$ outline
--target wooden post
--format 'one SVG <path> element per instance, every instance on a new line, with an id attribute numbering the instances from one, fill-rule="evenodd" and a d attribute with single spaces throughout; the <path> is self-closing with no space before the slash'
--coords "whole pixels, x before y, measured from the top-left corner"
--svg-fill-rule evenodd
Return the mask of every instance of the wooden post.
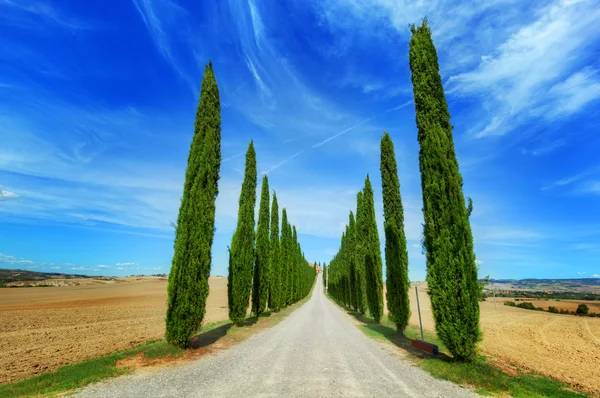
<path id="1" fill-rule="evenodd" d="M 418 311 L 420 327 L 421 335 L 421 341 L 424 341 L 424 337 L 422 323 L 421 317 L 419 300 L 418 293 L 418 288 L 416 284 L 415 286 L 415 290 L 417 302 Z"/>

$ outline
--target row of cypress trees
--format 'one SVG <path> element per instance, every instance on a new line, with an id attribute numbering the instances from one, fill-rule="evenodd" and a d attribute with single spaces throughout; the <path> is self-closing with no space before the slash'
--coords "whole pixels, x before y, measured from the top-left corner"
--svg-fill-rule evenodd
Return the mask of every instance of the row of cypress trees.
<path id="1" fill-rule="evenodd" d="M 211 251 L 215 229 L 215 215 L 221 159 L 220 143 L 221 135 L 220 96 L 211 61 L 205 67 L 194 126 L 194 134 L 190 148 L 180 208 L 175 231 L 174 254 L 168 284 L 168 300 L 165 338 L 171 344 L 183 348 L 189 345 L 191 336 L 198 331 L 205 315 L 206 300 L 209 292 L 208 280 L 212 263 Z M 316 277 L 316 267 L 310 267 L 303 254 L 295 227 L 288 223 L 286 209 L 282 210 L 281 237 L 279 231 L 279 210 L 275 192 L 271 210 L 268 179 L 266 174 L 263 179 L 257 229 L 255 232 L 255 214 L 257 175 L 255 146 L 250 142 L 246 156 L 245 174 L 239 201 L 238 220 L 229 251 L 228 301 L 230 319 L 238 325 L 245 319 L 252 297 L 252 313 L 258 316 L 268 309 L 277 311 L 299 300 L 308 294 Z"/>
<path id="2" fill-rule="evenodd" d="M 316 266 L 311 267 L 306 260 L 299 243 L 296 227 L 289 223 L 286 209 L 282 209 L 281 234 L 279 232 L 279 210 L 277 198 L 274 192 L 271 210 L 268 177 L 263 175 L 257 231 L 254 231 L 257 175 L 256 166 L 256 153 L 251 140 L 246 155 L 245 175 L 240 195 L 237 226 L 233 236 L 229 252 L 228 299 L 229 307 L 229 317 L 232 322 L 239 325 L 246 317 L 251 298 L 251 312 L 258 317 L 268 309 L 277 311 L 300 300 L 308 294 L 316 277 Z"/>
<path id="3" fill-rule="evenodd" d="M 479 326 L 479 298 L 481 289 L 478 281 L 472 234 L 469 219 L 472 209 L 470 200 L 467 208 L 462 189 L 462 180 L 454 148 L 449 112 L 441 80 L 437 55 L 426 18 L 419 27 L 412 25 L 409 55 L 420 150 L 419 157 L 422 191 L 424 220 L 423 245 L 426 253 L 428 289 L 437 334 L 456 360 L 471 361 L 477 356 L 477 343 L 482 338 Z M 351 211 L 348 225 L 342 236 L 340 250 L 331 262 L 329 269 L 329 293 L 340 302 L 364 314 L 366 306 L 373 320 L 379 322 L 382 316 L 381 273 L 381 259 L 373 206 L 373 194 L 368 176 L 364 188 L 357 196 L 357 214 L 356 221 Z M 408 265 L 403 209 L 393 142 L 385 131 L 381 141 L 381 171 L 384 217 L 386 269 L 386 294 L 389 316 L 401 333 L 406 327 L 410 316 Z"/>
<path id="4" fill-rule="evenodd" d="M 340 249 L 331 261 L 328 269 L 329 287 L 328 292 L 340 302 L 353 308 L 362 314 L 366 314 L 367 308 L 370 315 L 375 321 L 379 322 L 383 315 L 383 295 L 382 262 L 379 244 L 379 237 L 375 215 L 373 191 L 369 176 L 367 175 L 363 190 L 357 194 L 357 203 L 356 216 L 350 211 L 348 224 L 342 236 Z"/>

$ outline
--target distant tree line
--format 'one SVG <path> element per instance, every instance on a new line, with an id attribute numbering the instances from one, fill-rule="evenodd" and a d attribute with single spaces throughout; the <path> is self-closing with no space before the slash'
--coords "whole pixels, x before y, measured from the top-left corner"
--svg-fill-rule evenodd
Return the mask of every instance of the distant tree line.
<path id="1" fill-rule="evenodd" d="M 590 313 L 587 305 L 582 303 L 578 305 L 576 311 L 570 311 L 567 309 L 559 309 L 555 306 L 549 306 L 547 312 L 558 314 L 564 314 L 595 317 L 600 317 L 600 313 Z M 547 311 L 542 307 L 536 307 L 532 302 L 527 302 L 517 303 L 513 301 L 505 301 L 504 305 L 508 306 L 521 308 L 530 310 L 543 311 Z"/>
<path id="2" fill-rule="evenodd" d="M 215 214 L 221 159 L 221 120 L 219 91 L 210 60 L 205 68 L 189 154 L 178 219 L 175 225 L 175 240 L 173 260 L 168 282 L 168 304 L 166 316 L 166 339 L 170 344 L 180 347 L 187 347 L 193 334 L 199 330 L 205 314 L 206 301 L 209 291 L 208 280 L 212 262 L 211 251 L 215 229 Z M 269 210 L 269 184 L 265 174 L 263 180 L 257 230 L 255 232 L 256 176 L 256 154 L 251 141 L 246 156 L 245 174 L 239 201 L 238 221 L 229 250 L 228 301 L 230 319 L 238 325 L 246 318 L 249 306 L 257 317 L 268 309 L 277 311 L 305 297 L 310 291 L 316 276 L 316 268 L 308 265 L 299 243 L 296 228 L 288 222 L 285 208 L 282 212 L 281 236 L 279 230 L 277 199 L 273 193 L 273 208 Z"/>

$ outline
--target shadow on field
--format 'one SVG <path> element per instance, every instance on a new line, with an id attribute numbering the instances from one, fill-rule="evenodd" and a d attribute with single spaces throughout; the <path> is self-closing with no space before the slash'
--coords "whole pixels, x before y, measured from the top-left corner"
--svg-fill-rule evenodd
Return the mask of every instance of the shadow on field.
<path id="1" fill-rule="evenodd" d="M 190 346 L 190 348 L 196 349 L 205 347 L 210 345 L 214 343 L 226 335 L 228 331 L 233 325 L 232 323 L 228 323 L 193 337 Z"/>

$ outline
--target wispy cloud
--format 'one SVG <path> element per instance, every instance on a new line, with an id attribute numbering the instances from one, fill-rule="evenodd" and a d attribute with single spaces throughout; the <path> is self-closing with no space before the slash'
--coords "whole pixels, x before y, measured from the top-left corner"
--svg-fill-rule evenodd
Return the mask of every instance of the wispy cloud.
<path id="1" fill-rule="evenodd" d="M 14 256 L 10 255 L 7 255 L 0 253 L 0 263 L 10 264 L 12 265 L 17 264 L 21 264 L 25 265 L 30 264 L 34 264 L 33 261 L 24 259 L 25 258 L 18 258 Z"/>
<path id="2" fill-rule="evenodd" d="M 487 125 L 477 132 L 477 137 L 505 134 L 519 124 L 532 117 L 556 117 L 571 114 L 580 110 L 591 101 L 599 97 L 598 84 L 595 71 L 587 67 L 573 74 L 568 73 L 586 61 L 583 50 L 589 45 L 597 41 L 600 36 L 600 25 L 596 22 L 600 16 L 600 10 L 593 1 L 572 1 L 566 0 L 556 2 L 538 11 L 536 20 L 522 27 L 494 50 L 491 54 L 484 56 L 476 68 L 450 77 L 447 83 L 450 92 L 456 95 L 480 95 L 494 112 Z"/>
<path id="3" fill-rule="evenodd" d="M 0 0 L 0 23 L 4 23 L 17 26 L 23 28 L 39 29 L 45 25 L 55 26 L 73 31 L 89 29 L 92 27 L 89 24 L 73 16 L 67 14 L 47 2 L 24 0 Z"/>
<path id="4" fill-rule="evenodd" d="M 14 199 L 20 197 L 16 193 L 8 191 L 8 190 L 1 186 L 0 187 L 0 201 L 10 199 Z"/>
<path id="5" fill-rule="evenodd" d="M 177 73 L 188 85 L 195 96 L 198 90 L 201 72 L 199 66 L 189 62 L 190 57 L 196 58 L 190 46 L 187 45 L 183 48 L 190 51 L 187 53 L 182 53 L 179 49 L 182 43 L 188 44 L 193 37 L 194 30 L 189 22 L 189 17 L 185 9 L 179 6 L 176 2 L 169 0 L 132 0 L 146 27 L 158 51 Z M 191 69 L 195 69 L 198 76 L 189 73 Z"/>

